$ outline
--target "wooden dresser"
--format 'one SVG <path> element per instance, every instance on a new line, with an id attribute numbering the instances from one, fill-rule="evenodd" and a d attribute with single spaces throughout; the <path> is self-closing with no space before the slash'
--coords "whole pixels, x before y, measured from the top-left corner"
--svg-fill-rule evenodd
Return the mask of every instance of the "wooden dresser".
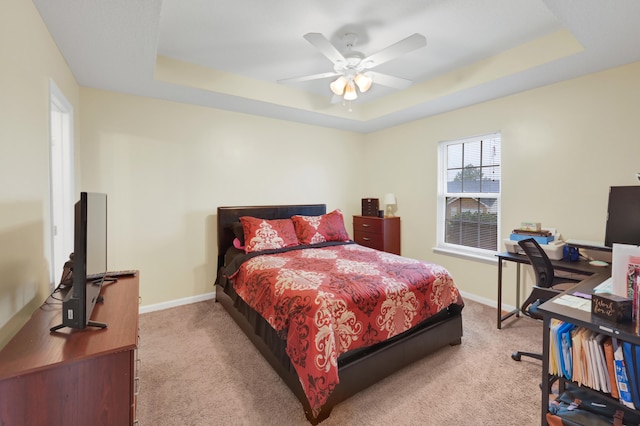
<path id="1" fill-rule="evenodd" d="M 354 241 L 361 245 L 383 251 L 400 255 L 400 217 L 387 217 L 383 218 L 372 216 L 365 216 L 353 215 Z"/>
<path id="2" fill-rule="evenodd" d="M 137 425 L 136 410 L 136 396 L 139 385 L 137 349 L 138 337 L 139 273 L 132 277 L 119 278 L 117 282 L 105 284 L 102 290 L 104 301 L 96 304 L 91 319 L 109 324 L 106 329 L 90 328 L 79 330 L 64 328 L 52 333 L 49 329 L 61 322 L 61 302 L 49 297 L 11 341 L 0 352 L 0 425 L 79 425 Z"/>

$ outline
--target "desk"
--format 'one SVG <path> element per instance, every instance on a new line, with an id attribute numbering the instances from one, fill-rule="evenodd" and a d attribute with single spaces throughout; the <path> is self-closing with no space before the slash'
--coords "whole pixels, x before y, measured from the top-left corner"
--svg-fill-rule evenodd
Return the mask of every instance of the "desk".
<path id="1" fill-rule="evenodd" d="M 497 328 L 501 329 L 502 322 L 514 315 L 520 317 L 520 277 L 521 275 L 520 264 L 531 264 L 525 254 L 516 254 L 505 252 L 496 254 L 498 258 L 498 288 L 497 311 Z M 516 308 L 502 316 L 502 269 L 504 261 L 515 262 L 517 266 L 516 279 Z M 611 266 L 604 267 L 591 265 L 588 261 L 582 259 L 574 262 L 559 260 L 551 260 L 555 270 L 558 270 L 583 275 L 591 275 L 605 273 L 610 275 L 611 271 Z"/>
<path id="2" fill-rule="evenodd" d="M 581 327 L 625 341 L 640 345 L 640 337 L 634 323 L 614 324 L 592 315 L 590 311 L 585 311 L 559 304 L 554 302 L 560 295 L 540 305 L 537 309 L 543 314 L 543 338 L 542 389 L 548 389 L 550 381 L 549 368 L 550 333 L 549 332 L 551 320 L 555 318 Z M 610 268 L 605 268 L 605 270 L 593 275 L 562 294 L 571 293 L 576 291 L 591 294 L 593 288 L 610 276 Z M 549 404 L 549 393 L 542 391 L 541 424 L 547 426 L 546 415 Z M 583 385 L 581 389 L 592 391 L 601 396 L 609 403 L 617 404 L 623 410 L 629 410 L 611 398 L 607 398 L 605 394 L 591 390 Z M 567 379 L 560 378 L 559 384 L 561 393 Z"/>

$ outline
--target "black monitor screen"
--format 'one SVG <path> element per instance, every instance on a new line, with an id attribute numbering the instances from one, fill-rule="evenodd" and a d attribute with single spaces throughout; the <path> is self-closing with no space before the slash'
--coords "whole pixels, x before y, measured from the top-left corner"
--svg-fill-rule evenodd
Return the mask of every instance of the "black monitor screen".
<path id="1" fill-rule="evenodd" d="M 86 206 L 87 210 L 86 221 L 86 275 L 106 273 L 107 269 L 107 200 L 105 194 L 93 193 L 87 193 L 87 202 Z"/>
<path id="2" fill-rule="evenodd" d="M 614 243 L 640 245 L 640 186 L 615 186 L 610 188 L 608 206 L 608 214 L 606 226 L 605 245 L 611 248 Z"/>
<path id="3" fill-rule="evenodd" d="M 92 321 L 91 317 L 95 304 L 100 298 L 100 294 L 107 268 L 107 194 L 82 192 L 79 201 L 75 203 L 75 214 L 73 266 L 72 268 L 73 286 L 64 297 L 62 305 L 62 324 L 54 326 L 50 329 L 52 333 L 63 327 L 68 327 L 76 329 L 83 329 L 90 326 L 105 328 L 107 324 Z"/>

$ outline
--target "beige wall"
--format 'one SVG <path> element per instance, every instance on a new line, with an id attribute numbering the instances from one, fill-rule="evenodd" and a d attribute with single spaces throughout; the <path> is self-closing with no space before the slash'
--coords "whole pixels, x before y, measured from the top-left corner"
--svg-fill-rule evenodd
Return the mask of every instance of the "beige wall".
<path id="1" fill-rule="evenodd" d="M 638 185 L 635 175 L 640 169 L 640 104 L 640 62 L 630 65 L 572 80 L 414 122 L 367 136 L 365 155 L 372 168 L 382 172 L 369 174 L 364 191 L 382 188 L 397 195 L 397 215 L 402 216 L 402 249 L 404 255 L 435 261 L 448 267 L 462 290 L 495 302 L 497 287 L 496 265 L 437 254 L 432 251 L 436 243 L 437 145 L 441 141 L 500 131 L 502 135 L 502 202 L 501 233 L 504 239 L 522 221 L 539 221 L 545 226 L 555 227 L 567 238 L 603 241 L 609 185 Z M 506 303 L 515 304 L 515 286 L 507 286 Z M 514 277 L 514 265 L 507 265 L 507 280 Z"/>
<path id="2" fill-rule="evenodd" d="M 150 305 L 212 292 L 216 273 L 217 251 L 216 210 L 218 206 L 306 203 L 326 203 L 328 209 L 342 208 L 350 229 L 350 215 L 358 213 L 363 181 L 362 163 L 363 135 L 195 106 L 83 88 L 81 92 L 82 116 L 82 190 L 106 192 L 109 198 L 109 269 L 140 269 L 142 305 Z"/>
<path id="3" fill-rule="evenodd" d="M 0 348 L 18 330 L 49 293 L 50 224 L 49 165 L 49 94 L 50 78 L 54 81 L 78 112 L 79 88 L 66 63 L 56 47 L 32 2 L 21 0 L 6 0 L 0 4 L 0 141 L 1 150 L 0 161 L 0 278 Z M 76 114 L 76 132 L 79 119 Z"/>
<path id="4" fill-rule="evenodd" d="M 359 198 L 393 192 L 398 196 L 398 215 L 402 217 L 402 254 L 439 263 L 449 268 L 463 291 L 489 303 L 496 300 L 496 264 L 434 254 L 436 223 L 436 150 L 439 141 L 498 131 L 503 135 L 503 199 L 502 232 L 503 238 L 523 220 L 541 221 L 545 226 L 555 226 L 568 238 L 603 240 L 608 186 L 636 184 L 640 144 L 632 143 L 640 128 L 633 116 L 640 89 L 640 63 L 512 96 L 367 135 L 361 135 L 169 102 L 82 89 L 83 190 L 102 190 L 110 194 L 112 217 L 110 259 L 116 269 L 141 268 L 143 306 L 210 292 L 215 271 L 215 207 L 226 205 L 328 202 L 329 208 L 343 208 L 348 229 L 352 231 L 350 215 L 359 212 Z M 515 303 L 513 286 L 507 286 L 505 303 Z M 513 266 L 507 266 L 507 280 L 513 276 Z"/>

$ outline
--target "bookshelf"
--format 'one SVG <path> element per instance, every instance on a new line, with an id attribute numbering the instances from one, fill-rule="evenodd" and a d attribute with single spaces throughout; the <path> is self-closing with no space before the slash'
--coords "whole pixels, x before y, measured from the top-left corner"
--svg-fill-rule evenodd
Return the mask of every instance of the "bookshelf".
<path id="1" fill-rule="evenodd" d="M 593 276 L 582 281 L 573 288 L 543 304 L 538 309 L 543 315 L 543 354 L 542 377 L 542 389 L 549 389 L 552 378 L 557 378 L 559 382 L 560 394 L 564 391 L 567 384 L 571 383 L 601 399 L 607 403 L 616 405 L 619 409 L 640 416 L 640 411 L 627 408 L 620 402 L 609 395 L 586 386 L 580 386 L 562 377 L 549 375 L 550 367 L 549 357 L 551 342 L 550 335 L 552 319 L 557 319 L 598 333 L 607 336 L 613 337 L 621 341 L 633 343 L 640 346 L 640 336 L 634 323 L 628 323 L 614 324 L 591 314 L 590 311 L 582 310 L 556 303 L 556 300 L 564 294 L 578 292 L 591 294 L 595 287 L 609 277 L 610 270 Z M 541 425 L 547 425 L 546 416 L 550 401 L 548 392 L 542 392 L 541 413 Z"/>

